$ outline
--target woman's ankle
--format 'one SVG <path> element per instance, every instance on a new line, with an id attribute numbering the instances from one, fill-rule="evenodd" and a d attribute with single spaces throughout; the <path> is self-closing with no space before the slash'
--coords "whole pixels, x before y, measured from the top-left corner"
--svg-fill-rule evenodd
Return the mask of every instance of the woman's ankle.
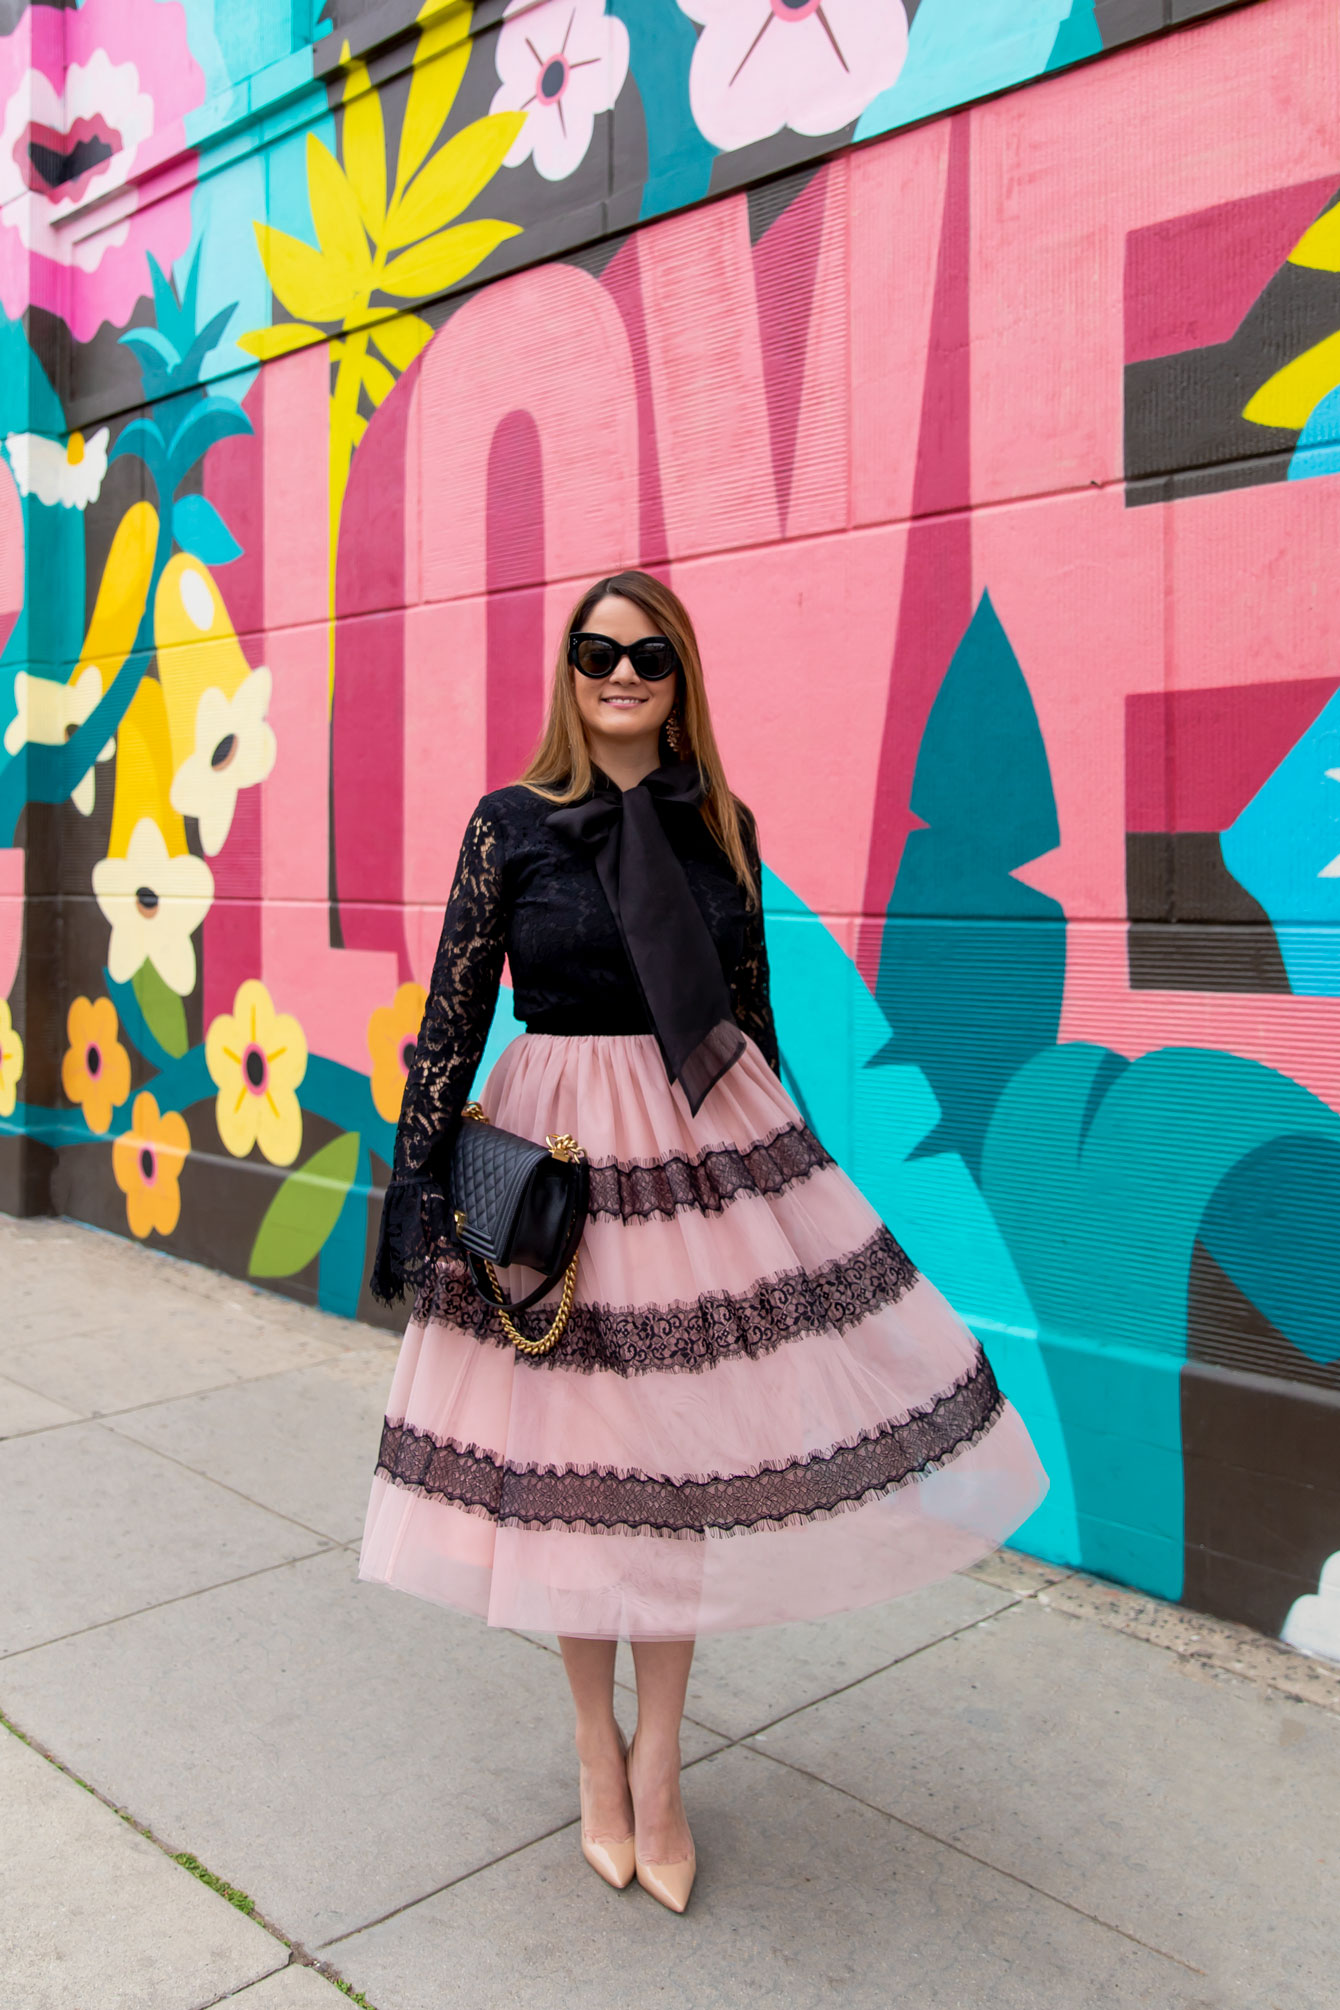
<path id="1" fill-rule="evenodd" d="M 588 1766 L 606 1763 L 612 1760 L 621 1762 L 624 1748 L 622 1734 L 612 1713 L 608 1718 L 581 1720 L 575 1728 L 575 1743 L 580 1762 Z"/>
<path id="2" fill-rule="evenodd" d="M 640 1777 L 650 1782 L 677 1779 L 682 1767 L 682 1762 L 678 1732 L 658 1733 L 639 1726 L 635 1737 L 632 1767 Z"/>

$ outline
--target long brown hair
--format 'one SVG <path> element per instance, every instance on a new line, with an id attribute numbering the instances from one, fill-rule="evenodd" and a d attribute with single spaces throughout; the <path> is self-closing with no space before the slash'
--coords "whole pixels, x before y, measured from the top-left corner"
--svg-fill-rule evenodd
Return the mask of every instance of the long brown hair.
<path id="1" fill-rule="evenodd" d="M 575 673 L 567 660 L 570 635 L 583 629 L 597 603 L 607 595 L 618 595 L 636 605 L 672 643 L 678 656 L 677 701 L 680 717 L 679 759 L 696 761 L 704 786 L 701 815 L 729 860 L 752 905 L 757 903 L 757 890 L 744 843 L 740 805 L 729 788 L 713 730 L 698 645 L 691 618 L 679 597 L 654 577 L 639 570 L 627 570 L 592 584 L 573 608 L 560 640 L 545 729 L 520 782 L 546 799 L 562 805 L 582 799 L 592 786 L 592 761 L 575 695 Z"/>

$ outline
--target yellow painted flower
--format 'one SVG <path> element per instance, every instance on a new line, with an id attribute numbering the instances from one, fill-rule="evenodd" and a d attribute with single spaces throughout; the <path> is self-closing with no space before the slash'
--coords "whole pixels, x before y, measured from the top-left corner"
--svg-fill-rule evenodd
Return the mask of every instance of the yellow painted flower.
<path id="1" fill-rule="evenodd" d="M 81 995 L 72 1002 L 67 1018 L 68 1048 L 62 1061 L 61 1082 L 67 1099 L 81 1107 L 90 1129 L 100 1135 L 110 1128 L 113 1109 L 124 1103 L 130 1095 L 131 1075 L 128 1052 L 118 1039 L 119 1021 L 111 1000 L 100 996 L 95 1002 Z"/>
<path id="2" fill-rule="evenodd" d="M 135 1097 L 131 1130 L 114 1141 L 112 1151 L 114 1178 L 125 1196 L 129 1230 L 138 1238 L 146 1238 L 152 1230 L 165 1237 L 174 1231 L 180 1215 L 179 1177 L 190 1148 L 189 1130 L 183 1117 L 175 1112 L 160 1113 L 155 1097 L 147 1091 Z"/>
<path id="3" fill-rule="evenodd" d="M 6 1001 L 0 1001 L 0 1116 L 11 1116 L 15 1110 L 17 1098 L 17 1084 L 24 1067 L 24 1049 L 22 1040 L 13 1028 L 10 1007 Z"/>
<path id="4" fill-rule="evenodd" d="M 390 1006 L 376 1008 L 371 1015 L 367 1031 L 367 1043 L 373 1062 L 371 1092 L 378 1114 L 393 1124 L 399 1119 L 408 1070 L 412 1062 L 427 995 L 423 987 L 409 981 L 399 987 Z"/>
<path id="5" fill-rule="evenodd" d="M 245 1157 L 257 1143 L 269 1162 L 286 1167 L 297 1158 L 302 1138 L 302 1112 L 295 1093 L 307 1070 L 307 1041 L 296 1018 L 276 1012 L 265 984 L 249 978 L 237 990 L 232 1014 L 221 1014 L 209 1027 L 205 1043 L 206 1065 L 217 1087 L 216 1122 L 224 1147 L 234 1156 Z"/>

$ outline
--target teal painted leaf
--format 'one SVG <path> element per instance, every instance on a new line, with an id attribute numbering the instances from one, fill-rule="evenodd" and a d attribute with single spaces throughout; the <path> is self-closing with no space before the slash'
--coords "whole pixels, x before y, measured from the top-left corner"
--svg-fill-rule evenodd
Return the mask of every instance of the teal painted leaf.
<path id="1" fill-rule="evenodd" d="M 197 243 L 185 282 L 180 313 L 180 321 L 183 332 L 188 335 L 195 328 L 201 260 L 204 246 L 202 237 Z"/>
<path id="2" fill-rule="evenodd" d="M 888 909 L 875 992 L 894 1037 L 873 1065 L 915 1064 L 925 1073 L 941 1107 L 941 1124 L 920 1149 L 957 1150 L 976 1174 L 984 1133 L 997 1097 L 1024 1062 L 1056 1040 L 1065 979 L 1065 915 L 1058 903 L 1014 877 L 1015 872 L 1058 844 L 1059 828 L 1046 748 L 1026 678 L 988 594 L 984 595 L 948 667 L 925 728 L 914 774 L 910 807 L 923 826 L 909 832 Z"/>
<path id="3" fill-rule="evenodd" d="M 189 326 L 184 326 L 182 310 L 171 281 L 158 264 L 153 254 L 149 252 L 148 257 L 154 300 L 155 318 L 159 328 L 179 352 L 184 339 L 189 339 Z"/>
<path id="4" fill-rule="evenodd" d="M 203 361 L 212 349 L 218 345 L 229 322 L 237 310 L 235 303 L 220 309 L 194 339 L 182 360 L 181 375 L 183 384 L 193 384 L 197 382 Z"/>
<path id="5" fill-rule="evenodd" d="M 211 502 L 202 495 L 188 495 L 176 501 L 173 511 L 173 531 L 178 542 L 185 550 L 204 564 L 217 565 L 228 563 L 240 556 L 242 549 Z"/>
<path id="6" fill-rule="evenodd" d="M 188 469 L 205 454 L 209 447 L 227 437 L 251 434 L 252 427 L 247 415 L 232 398 L 211 393 L 194 403 L 173 434 L 168 451 L 174 482 L 179 482 Z"/>
<path id="7" fill-rule="evenodd" d="M 150 328 L 132 328 L 119 338 L 121 344 L 131 349 L 141 366 L 146 393 L 151 398 L 157 397 L 170 386 L 173 374 L 181 361 L 174 346 L 160 331 Z"/>
<path id="8" fill-rule="evenodd" d="M 168 1055 L 178 1059 L 186 1053 L 189 1043 L 183 999 L 167 985 L 153 964 L 146 959 L 132 981 L 132 989 L 149 1030 Z"/>
<path id="9" fill-rule="evenodd" d="M 357 1167 L 361 1140 L 358 1132 L 348 1132 L 317 1151 L 305 1165 L 285 1178 L 262 1220 L 249 1258 L 248 1271 L 251 1277 L 286 1277 L 297 1273 L 316 1257 L 337 1223 Z"/>
<path id="10" fill-rule="evenodd" d="M 119 434 L 109 454 L 109 462 L 132 454 L 140 458 L 149 469 L 161 498 L 168 496 L 171 492 L 166 446 L 162 433 L 153 421 L 141 418 L 134 421 Z"/>

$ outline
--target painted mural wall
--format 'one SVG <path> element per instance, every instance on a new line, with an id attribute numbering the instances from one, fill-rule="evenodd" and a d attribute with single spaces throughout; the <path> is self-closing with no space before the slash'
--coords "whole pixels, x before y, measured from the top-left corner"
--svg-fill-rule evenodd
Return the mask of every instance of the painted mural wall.
<path id="1" fill-rule="evenodd" d="M 1330 0 L 1270 0 L 1228 11 L 1150 0 L 572 0 L 480 5 L 88 0 L 0 13 L 0 1207 L 71 1214 L 346 1313 L 385 1319 L 364 1285 L 399 1104 L 461 829 L 479 793 L 513 777 L 535 736 L 557 635 L 578 585 L 625 562 L 661 570 L 695 612 L 731 779 L 759 815 L 784 1073 L 812 1125 L 982 1336 L 1054 1479 L 1024 1546 L 1339 1653 L 1340 1415 L 1340 626 L 1333 583 L 1340 505 L 1340 26 Z M 505 993 L 485 1065 L 515 1031 Z"/>

